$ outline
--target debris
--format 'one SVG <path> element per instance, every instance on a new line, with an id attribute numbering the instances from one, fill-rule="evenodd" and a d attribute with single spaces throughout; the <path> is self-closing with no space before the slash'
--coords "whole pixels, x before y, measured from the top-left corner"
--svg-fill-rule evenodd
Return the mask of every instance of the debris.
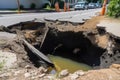
<path id="1" fill-rule="evenodd" d="M 15 62 L 17 61 L 17 58 L 15 53 L 8 52 L 4 52 L 0 50 L 0 67 L 3 69 L 8 69 L 16 66 Z"/>
<path id="2" fill-rule="evenodd" d="M 24 74 L 25 78 L 27 78 L 31 76 L 30 73 L 26 73 Z"/>
<path id="3" fill-rule="evenodd" d="M 111 68 L 120 69 L 120 65 L 118 64 L 113 64 L 109 67 Z"/>
<path id="4" fill-rule="evenodd" d="M 40 78 L 46 75 L 45 74 L 45 73 L 41 74 L 40 73 L 39 78 Z"/>
<path id="5" fill-rule="evenodd" d="M 51 64 L 54 64 L 47 58 L 49 57 L 47 57 L 42 53 L 39 51 L 34 47 L 25 40 L 23 39 L 25 45 L 35 54 L 41 59 L 41 58 Z"/>
<path id="6" fill-rule="evenodd" d="M 40 48 L 41 48 L 43 44 L 45 39 L 46 39 L 47 34 L 49 30 L 48 26 L 47 29 L 45 33 L 41 42 Z"/>
<path id="7" fill-rule="evenodd" d="M 31 69 L 31 66 L 30 65 L 26 65 L 25 68 L 27 69 Z"/>
<path id="8" fill-rule="evenodd" d="M 64 77 L 69 75 L 69 73 L 67 69 L 66 70 L 62 70 L 59 74 L 59 77 Z"/>
<path id="9" fill-rule="evenodd" d="M 75 80 L 80 77 L 76 74 L 71 74 L 70 76 L 71 80 Z"/>
<path id="10" fill-rule="evenodd" d="M 76 74 L 80 76 L 82 76 L 86 73 L 84 71 L 80 70 L 77 71 L 73 74 Z"/>

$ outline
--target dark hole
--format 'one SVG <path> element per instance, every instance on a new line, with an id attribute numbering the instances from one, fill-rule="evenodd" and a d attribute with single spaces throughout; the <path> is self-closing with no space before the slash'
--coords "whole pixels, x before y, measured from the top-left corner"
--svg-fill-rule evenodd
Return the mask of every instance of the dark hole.
<path id="1" fill-rule="evenodd" d="M 105 61 L 105 63 L 108 63 L 108 61 Z"/>
<path id="2" fill-rule="evenodd" d="M 83 35 L 83 32 L 74 32 L 70 31 L 66 32 L 58 32 L 60 31 L 55 32 L 51 29 L 48 34 L 41 49 L 42 52 L 46 54 L 51 54 L 55 55 L 60 56 L 71 59 L 75 61 L 80 62 L 87 64 L 91 66 L 99 66 L 100 64 L 100 57 L 105 51 L 105 50 L 92 44 L 90 40 Z M 61 45 L 61 46 L 58 45 L 62 44 Z"/>

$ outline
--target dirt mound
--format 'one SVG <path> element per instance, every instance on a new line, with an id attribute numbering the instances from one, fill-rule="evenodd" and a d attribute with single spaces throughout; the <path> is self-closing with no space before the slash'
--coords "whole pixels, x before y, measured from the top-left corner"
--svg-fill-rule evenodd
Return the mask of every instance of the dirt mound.
<path id="1" fill-rule="evenodd" d="M 116 66 L 110 68 L 108 69 L 92 70 L 91 70 L 87 72 L 86 72 L 81 76 L 75 77 L 77 78 L 69 76 L 61 80 L 74 80 L 72 79 L 77 80 L 120 80 L 119 76 L 120 77 L 120 65 L 115 65 L 118 66 L 119 66 L 119 68 L 114 67 Z M 78 73 L 78 72 L 77 71 L 77 73 Z M 75 73 L 74 72 L 74 74 L 75 74 Z M 73 75 L 73 74 L 72 73 L 72 75 Z"/>

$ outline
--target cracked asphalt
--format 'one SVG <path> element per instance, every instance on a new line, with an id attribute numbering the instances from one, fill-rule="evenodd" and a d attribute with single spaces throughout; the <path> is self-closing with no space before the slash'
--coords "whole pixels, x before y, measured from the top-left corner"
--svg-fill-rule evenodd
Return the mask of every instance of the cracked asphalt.
<path id="1" fill-rule="evenodd" d="M 100 12 L 101 9 L 91 9 L 87 10 L 74 11 L 64 12 L 53 12 L 39 13 L 29 13 L 15 14 L 0 14 L 0 25 L 3 25 L 7 27 L 8 26 L 21 22 L 27 21 L 31 21 L 35 19 L 37 19 L 41 21 L 49 20 L 52 21 L 57 21 L 55 20 L 62 21 L 66 21 L 74 23 L 83 23 L 85 22 L 84 19 L 89 19 L 94 16 L 95 16 L 96 12 Z"/>

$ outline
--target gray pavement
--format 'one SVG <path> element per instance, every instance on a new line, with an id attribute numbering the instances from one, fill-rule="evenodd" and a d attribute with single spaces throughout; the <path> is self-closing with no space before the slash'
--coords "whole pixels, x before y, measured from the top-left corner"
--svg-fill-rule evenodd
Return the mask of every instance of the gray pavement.
<path id="1" fill-rule="evenodd" d="M 92 17 L 90 16 L 95 16 L 95 15 L 96 12 L 100 12 L 100 9 L 90 9 L 88 10 L 75 11 L 65 12 L 57 12 L 43 13 L 31 13 L 17 14 L 4 14 L 0 15 L 0 25 L 8 26 L 11 25 L 21 22 L 34 20 L 36 18 L 42 21 L 47 20 L 55 21 L 57 20 L 62 21 L 66 21 L 75 23 L 79 23 L 83 22 L 81 23 L 85 22 L 84 19 L 89 19 Z"/>
<path id="2" fill-rule="evenodd" d="M 113 20 L 115 19 L 111 20 L 107 19 L 105 20 L 103 20 L 96 26 L 100 27 L 104 27 L 105 28 L 107 32 L 112 33 L 112 34 L 117 36 L 120 37 L 120 20 Z"/>

